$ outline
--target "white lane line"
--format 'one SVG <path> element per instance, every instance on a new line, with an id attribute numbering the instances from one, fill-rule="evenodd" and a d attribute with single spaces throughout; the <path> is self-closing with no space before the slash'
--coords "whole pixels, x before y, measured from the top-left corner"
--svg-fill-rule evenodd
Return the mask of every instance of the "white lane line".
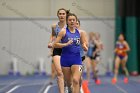
<path id="1" fill-rule="evenodd" d="M 20 81 L 22 80 L 20 79 L 16 79 L 18 80 L 15 80 L 11 82 L 7 85 L 4 87 L 0 89 L 0 92 L 9 87 L 19 82 Z"/>
<path id="2" fill-rule="evenodd" d="M 116 84 L 113 85 L 123 93 L 128 93 L 128 92 Z"/>
<path id="3" fill-rule="evenodd" d="M 15 90 L 21 86 L 18 85 L 14 87 L 5 93 L 11 93 Z"/>
<path id="4" fill-rule="evenodd" d="M 50 80 L 46 80 L 45 83 L 44 83 L 42 88 L 40 89 L 38 93 L 43 93 L 44 90 L 49 83 Z"/>
<path id="5" fill-rule="evenodd" d="M 48 85 L 43 93 L 48 93 L 49 89 L 53 86 L 52 85 Z"/>

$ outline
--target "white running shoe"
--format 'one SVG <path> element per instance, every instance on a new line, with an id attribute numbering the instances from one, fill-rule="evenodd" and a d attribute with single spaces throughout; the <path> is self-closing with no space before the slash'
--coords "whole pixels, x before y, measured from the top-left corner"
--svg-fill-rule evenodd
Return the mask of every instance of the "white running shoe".
<path id="1" fill-rule="evenodd" d="M 66 85 L 64 88 L 64 93 L 70 93 L 68 91 L 68 87 Z"/>

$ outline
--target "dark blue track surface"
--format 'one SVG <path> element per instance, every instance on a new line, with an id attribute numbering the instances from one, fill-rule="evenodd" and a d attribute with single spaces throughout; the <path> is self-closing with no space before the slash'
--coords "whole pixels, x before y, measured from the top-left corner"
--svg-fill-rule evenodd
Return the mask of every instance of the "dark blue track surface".
<path id="1" fill-rule="evenodd" d="M 26 77 L 8 76 L 0 76 L 0 93 L 44 93 L 44 92 L 48 87 L 48 91 L 45 93 L 59 93 L 56 81 L 55 79 L 53 85 L 50 86 L 49 83 L 50 78 L 47 76 L 30 76 Z M 89 84 L 88 85 L 91 93 L 140 93 L 140 77 L 131 77 L 129 78 L 129 82 L 128 84 L 124 84 L 123 82 L 123 78 L 121 75 L 118 79 L 118 80 L 117 84 L 113 85 L 111 82 L 112 77 L 108 77 L 102 76 L 104 77 L 100 77 L 102 84 L 100 85 L 96 85 L 94 82 L 94 80 L 90 80 Z"/>

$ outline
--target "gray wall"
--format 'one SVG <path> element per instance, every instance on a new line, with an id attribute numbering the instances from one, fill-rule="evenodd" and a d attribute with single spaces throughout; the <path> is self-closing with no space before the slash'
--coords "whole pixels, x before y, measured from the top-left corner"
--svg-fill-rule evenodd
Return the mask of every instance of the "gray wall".
<path id="1" fill-rule="evenodd" d="M 50 31 L 51 24 L 56 22 L 58 21 L 57 18 L 34 18 L 26 20 L 24 19 L 26 18 L 17 18 L 11 17 L 9 18 L 0 18 L 0 74 L 5 74 L 9 71 L 11 62 L 14 57 L 17 57 L 18 61 L 18 68 L 21 73 L 24 74 L 27 72 L 31 72 L 35 70 L 35 69 L 36 68 L 31 65 L 37 66 L 39 58 L 43 58 L 45 62 L 45 66 L 47 73 L 50 73 L 51 69 L 50 67 L 51 62 L 51 58 L 48 58 L 49 49 L 47 48 L 47 44 L 49 39 L 51 30 Z M 102 53 L 102 63 L 106 66 L 109 59 L 109 58 L 113 58 L 113 54 L 114 38 L 114 19 L 112 18 L 102 18 L 98 19 L 94 18 L 84 17 L 85 18 L 80 18 L 81 22 L 81 27 L 88 32 L 92 31 L 94 32 L 98 32 L 101 34 L 101 38 L 103 42 L 104 46 L 104 50 Z M 100 69 L 100 74 L 104 74 L 106 71 L 101 63 L 99 67 Z M 111 29 L 110 27 L 111 25 Z"/>
<path id="2" fill-rule="evenodd" d="M 73 12 L 77 14 L 79 16 L 87 16 L 88 14 L 84 12 L 83 13 L 83 9 L 87 11 L 88 11 L 92 12 L 95 16 L 99 16 L 114 17 L 114 11 L 115 5 L 114 4 L 115 0 L 0 0 L 0 15 L 5 17 L 6 16 L 10 16 L 19 17 L 19 14 L 15 12 L 17 11 L 23 14 L 27 16 L 33 17 L 56 16 L 56 13 L 58 9 L 63 7 L 64 8 L 69 9 Z M 14 11 L 15 9 L 16 11 Z"/>

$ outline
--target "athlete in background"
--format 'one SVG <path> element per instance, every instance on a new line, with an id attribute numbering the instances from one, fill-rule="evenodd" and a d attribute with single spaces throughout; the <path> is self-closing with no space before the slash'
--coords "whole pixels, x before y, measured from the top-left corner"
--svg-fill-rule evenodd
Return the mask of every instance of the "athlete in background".
<path id="1" fill-rule="evenodd" d="M 128 53 L 130 50 L 129 46 L 127 42 L 126 40 L 125 42 L 124 35 L 122 34 L 120 34 L 118 38 L 118 41 L 116 42 L 115 53 L 116 56 L 115 61 L 114 76 L 112 80 L 113 85 L 114 84 L 118 81 L 117 80 L 118 71 L 121 63 L 122 66 L 122 69 L 125 73 L 124 83 L 128 83 L 128 78 L 129 74 L 127 69 L 126 64 L 128 57 L 127 51 Z"/>

